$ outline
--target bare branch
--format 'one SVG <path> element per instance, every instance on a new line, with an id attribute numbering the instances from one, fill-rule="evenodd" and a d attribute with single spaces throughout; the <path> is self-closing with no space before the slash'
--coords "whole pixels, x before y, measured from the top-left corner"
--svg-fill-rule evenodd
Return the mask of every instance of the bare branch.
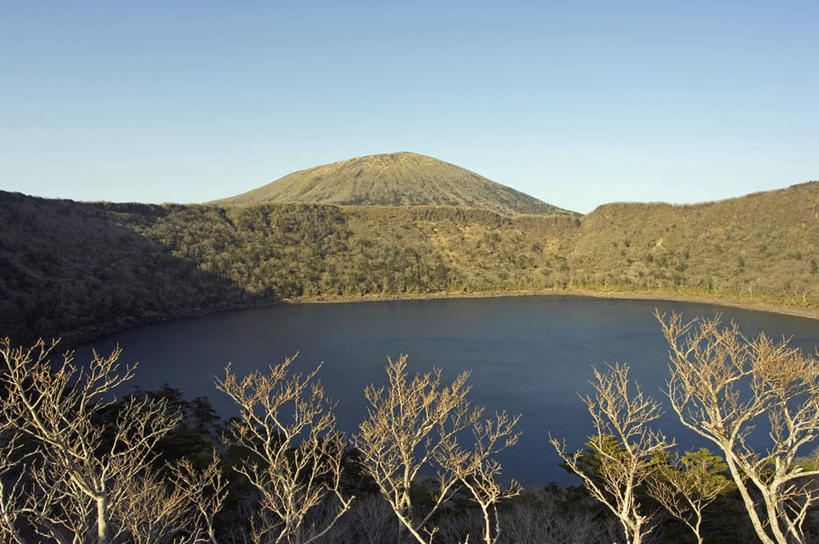
<path id="1" fill-rule="evenodd" d="M 185 527 L 184 534 L 195 534 L 201 531 L 195 526 L 200 520 L 197 503 L 191 502 L 202 498 L 180 484 L 172 493 L 165 490 L 165 483 L 151 468 L 157 443 L 178 424 L 180 415 L 168 413 L 165 403 L 133 398 L 122 404 L 116 404 L 115 389 L 133 376 L 133 366 L 122 366 L 117 362 L 122 350 L 117 348 L 105 358 L 95 352 L 87 366 L 81 368 L 73 365 L 73 352 L 65 353 L 61 363 L 56 364 L 50 359 L 58 341 L 47 343 L 41 340 L 29 348 L 13 347 L 7 338 L 0 342 L 0 378 L 7 393 L 2 400 L 2 417 L 36 446 L 26 477 L 32 487 L 26 495 L 24 512 L 29 524 L 42 536 L 62 542 L 96 542 L 103 544 L 127 537 L 131 539 L 150 538 L 152 542 L 163 542 L 175 538 L 173 531 L 161 533 L 152 529 L 133 533 L 137 518 L 154 527 L 162 525 L 161 519 L 175 519 L 165 527 Z M 115 421 L 105 418 L 112 413 L 116 414 Z"/>
<path id="2" fill-rule="evenodd" d="M 439 528 L 430 525 L 432 518 L 446 502 L 450 500 L 461 485 L 465 486 L 485 517 L 485 542 L 494 542 L 498 531 L 494 505 L 503 498 L 514 495 L 517 491 L 516 485 L 503 490 L 496 480 L 502 468 L 492 456 L 517 441 L 519 435 L 513 431 L 518 419 L 499 413 L 494 420 L 481 421 L 482 409 L 472 408 L 466 398 L 470 388 L 467 384 L 468 373 L 461 374 L 448 386 L 442 386 L 440 370 L 414 376 L 411 380 L 407 374 L 406 354 L 394 361 L 389 358 L 387 366 L 388 386 L 384 388 L 367 387 L 364 393 L 369 405 L 367 420 L 361 423 L 354 442 L 361 453 L 363 468 L 373 479 L 399 521 L 399 542 L 403 537 L 401 527 L 416 541 L 422 544 L 430 543 Z M 416 511 L 412 501 L 411 489 L 424 469 L 436 471 L 436 486 L 429 489 L 431 503 L 424 513 Z M 464 450 L 458 444 L 458 434 L 471 428 L 476 442 L 472 450 Z"/>
<path id="3" fill-rule="evenodd" d="M 718 317 L 713 319 L 697 318 L 687 323 L 677 314 L 668 316 L 655 312 L 669 346 L 669 367 L 671 376 L 667 384 L 667 394 L 681 422 L 719 447 L 740 494 L 754 529 L 764 544 L 805 542 L 802 526 L 807 510 L 817 501 L 816 480 L 819 470 L 802 465 L 797 461 L 800 449 L 819 437 L 819 359 L 804 355 L 785 341 L 775 342 L 763 334 L 753 339 L 744 338 L 736 325 L 721 326 Z M 770 447 L 763 452 L 753 450 L 745 440 L 763 416 L 767 417 Z"/>
<path id="4" fill-rule="evenodd" d="M 696 452 L 688 452 L 681 458 L 671 460 L 669 464 L 660 466 L 647 483 L 647 492 L 673 516 L 683 522 L 694 534 L 699 544 L 703 543 L 701 528 L 704 509 L 716 499 L 729 485 L 729 479 L 722 474 L 727 468 L 722 459 L 703 448 Z"/>
<path id="5" fill-rule="evenodd" d="M 636 498 L 637 491 L 657 468 L 657 460 L 673 445 L 661 432 L 650 429 L 649 424 L 661 415 L 660 404 L 644 394 L 637 384 L 629 388 L 628 365 L 616 364 L 603 371 L 594 370 L 594 394 L 582 397 L 593 420 L 595 432 L 587 442 L 588 453 L 578 450 L 571 453 L 564 442 L 550 436 L 550 442 L 569 468 L 583 479 L 584 485 L 592 496 L 607 507 L 620 521 L 627 541 L 638 544 L 651 529 L 653 513 L 645 512 Z"/>
<path id="6" fill-rule="evenodd" d="M 224 378 L 217 380 L 216 388 L 230 397 L 240 409 L 240 416 L 232 422 L 231 442 L 247 449 L 252 455 L 237 469 L 258 492 L 261 508 L 256 517 L 252 519 L 251 538 L 255 541 L 271 538 L 276 542 L 310 543 L 324 535 L 349 508 L 354 498 L 345 496 L 341 490 L 342 462 L 345 446 L 342 437 L 335 430 L 335 418 L 332 412 L 333 404 L 326 399 L 323 387 L 314 379 L 320 367 L 307 375 L 287 375 L 293 356 L 278 365 L 270 366 L 267 374 L 256 371 L 239 380 L 227 366 Z M 305 518 L 313 510 L 328 500 L 337 502 L 336 513 L 328 523 L 308 537 L 303 534 Z"/>

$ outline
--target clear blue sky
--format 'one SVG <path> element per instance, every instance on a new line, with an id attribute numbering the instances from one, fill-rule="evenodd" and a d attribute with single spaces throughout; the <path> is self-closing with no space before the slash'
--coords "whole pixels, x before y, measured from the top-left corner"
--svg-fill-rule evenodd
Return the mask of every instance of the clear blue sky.
<path id="1" fill-rule="evenodd" d="M 389 2 L 53 2 L 0 0 L 0 189 L 82 200 L 165 202 L 201 202 L 243 192 L 298 169 L 370 153 L 414 151 L 455 163 L 556 205 L 584 212 L 611 200 L 693 202 L 741 195 L 819 178 L 819 2 L 690 1 L 680 2 Z"/>

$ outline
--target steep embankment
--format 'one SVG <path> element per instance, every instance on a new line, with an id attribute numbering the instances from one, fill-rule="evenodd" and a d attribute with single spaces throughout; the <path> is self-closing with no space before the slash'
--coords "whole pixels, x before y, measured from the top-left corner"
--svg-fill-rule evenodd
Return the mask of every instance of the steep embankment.
<path id="1" fill-rule="evenodd" d="M 424 155 L 403 152 L 366 156 L 332 163 L 292 173 L 257 189 L 212 203 L 223 206 L 236 206 L 269 203 L 317 203 L 350 206 L 447 206 L 481 208 L 505 215 L 572 213 L 490 180 L 463 168 Z"/>
<path id="2" fill-rule="evenodd" d="M 527 291 L 558 289 L 690 294 L 769 301 L 806 308 L 819 308 L 819 182 L 725 201 L 689 206 L 658 204 L 610 204 L 580 219 L 569 215 L 534 215 L 509 217 L 481 209 L 438 207 L 343 207 L 313 204 L 274 204 L 240 207 L 75 203 L 0 192 L 0 333 L 23 341 L 34 336 L 72 333 L 81 336 L 114 330 L 135 322 L 297 297 L 384 295 L 409 296 L 437 293 Z"/>

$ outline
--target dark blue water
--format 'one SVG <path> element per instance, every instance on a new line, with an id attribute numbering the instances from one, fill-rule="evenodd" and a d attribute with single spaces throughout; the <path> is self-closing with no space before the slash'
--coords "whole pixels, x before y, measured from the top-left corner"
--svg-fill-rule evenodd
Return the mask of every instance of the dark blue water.
<path id="1" fill-rule="evenodd" d="M 439 366 L 448 380 L 466 370 L 471 371 L 471 401 L 492 411 L 501 410 L 523 414 L 520 427 L 524 434 L 519 444 L 503 454 L 504 474 L 531 483 L 575 481 L 559 465 L 559 460 L 546 439 L 547 432 L 566 439 L 571 448 L 582 448 L 592 423 L 577 394 L 590 391 L 591 367 L 616 362 L 628 363 L 642 388 L 660 400 L 667 375 L 666 345 L 652 310 L 683 312 L 686 317 L 722 313 L 725 320 L 735 320 L 747 335 L 755 335 L 764 330 L 768 335 L 792 337 L 792 343 L 813 353 L 819 344 L 819 321 L 701 304 L 638 300 L 617 300 L 557 296 L 289 305 L 226 312 L 142 326 L 78 348 L 76 361 L 83 362 L 92 346 L 106 353 L 118 342 L 124 349 L 122 362 L 140 361 L 134 384 L 149 390 L 166 383 L 183 391 L 187 397 L 208 396 L 218 411 L 229 416 L 235 411 L 226 397 L 214 389 L 214 379 L 229 361 L 240 376 L 299 352 L 294 369 L 308 371 L 323 361 L 320 377 L 329 396 L 338 401 L 337 414 L 341 430 L 353 432 L 367 411 L 362 391 L 368 383 L 384 384 L 386 357 L 407 353 L 410 372 L 424 372 Z M 685 449 L 707 444 L 683 429 L 672 415 L 665 415 L 659 425 Z"/>

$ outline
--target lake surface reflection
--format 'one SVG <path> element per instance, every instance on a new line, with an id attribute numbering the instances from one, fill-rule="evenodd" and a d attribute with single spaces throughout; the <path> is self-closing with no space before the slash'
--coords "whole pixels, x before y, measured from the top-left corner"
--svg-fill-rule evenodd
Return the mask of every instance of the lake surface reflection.
<path id="1" fill-rule="evenodd" d="M 591 367 L 616 362 L 629 363 L 633 375 L 648 393 L 662 400 L 661 389 L 666 378 L 666 345 L 652 310 L 683 312 L 686 317 L 722 313 L 724 321 L 734 319 L 746 334 L 755 335 L 764 330 L 768 335 L 793 337 L 792 344 L 812 352 L 819 346 L 819 321 L 701 304 L 640 300 L 616 300 L 561 296 L 490 298 L 291 305 L 223 312 L 200 317 L 159 323 L 125 331 L 77 348 L 76 361 L 87 360 L 91 346 L 106 353 L 118 342 L 124 349 L 121 361 L 140 363 L 134 384 L 149 390 L 166 383 L 183 391 L 187 398 L 206 395 L 223 416 L 234 415 L 233 405 L 213 387 L 215 375 L 222 375 L 228 361 L 240 376 L 299 352 L 294 368 L 305 372 L 324 362 L 319 375 L 329 396 L 338 402 L 337 413 L 340 429 L 350 433 L 367 413 L 362 391 L 368 383 L 384 384 L 386 357 L 408 354 L 409 372 L 425 372 L 435 366 L 442 368 L 446 380 L 465 370 L 471 370 L 471 401 L 488 409 L 524 414 L 519 425 L 524 434 L 518 446 L 503 453 L 504 474 L 532 484 L 576 481 L 558 466 L 559 460 L 546 439 L 547 432 L 566 438 L 571 448 L 581 448 L 592 423 L 577 395 L 590 391 Z M 659 425 L 685 449 L 704 444 L 667 413 Z"/>

